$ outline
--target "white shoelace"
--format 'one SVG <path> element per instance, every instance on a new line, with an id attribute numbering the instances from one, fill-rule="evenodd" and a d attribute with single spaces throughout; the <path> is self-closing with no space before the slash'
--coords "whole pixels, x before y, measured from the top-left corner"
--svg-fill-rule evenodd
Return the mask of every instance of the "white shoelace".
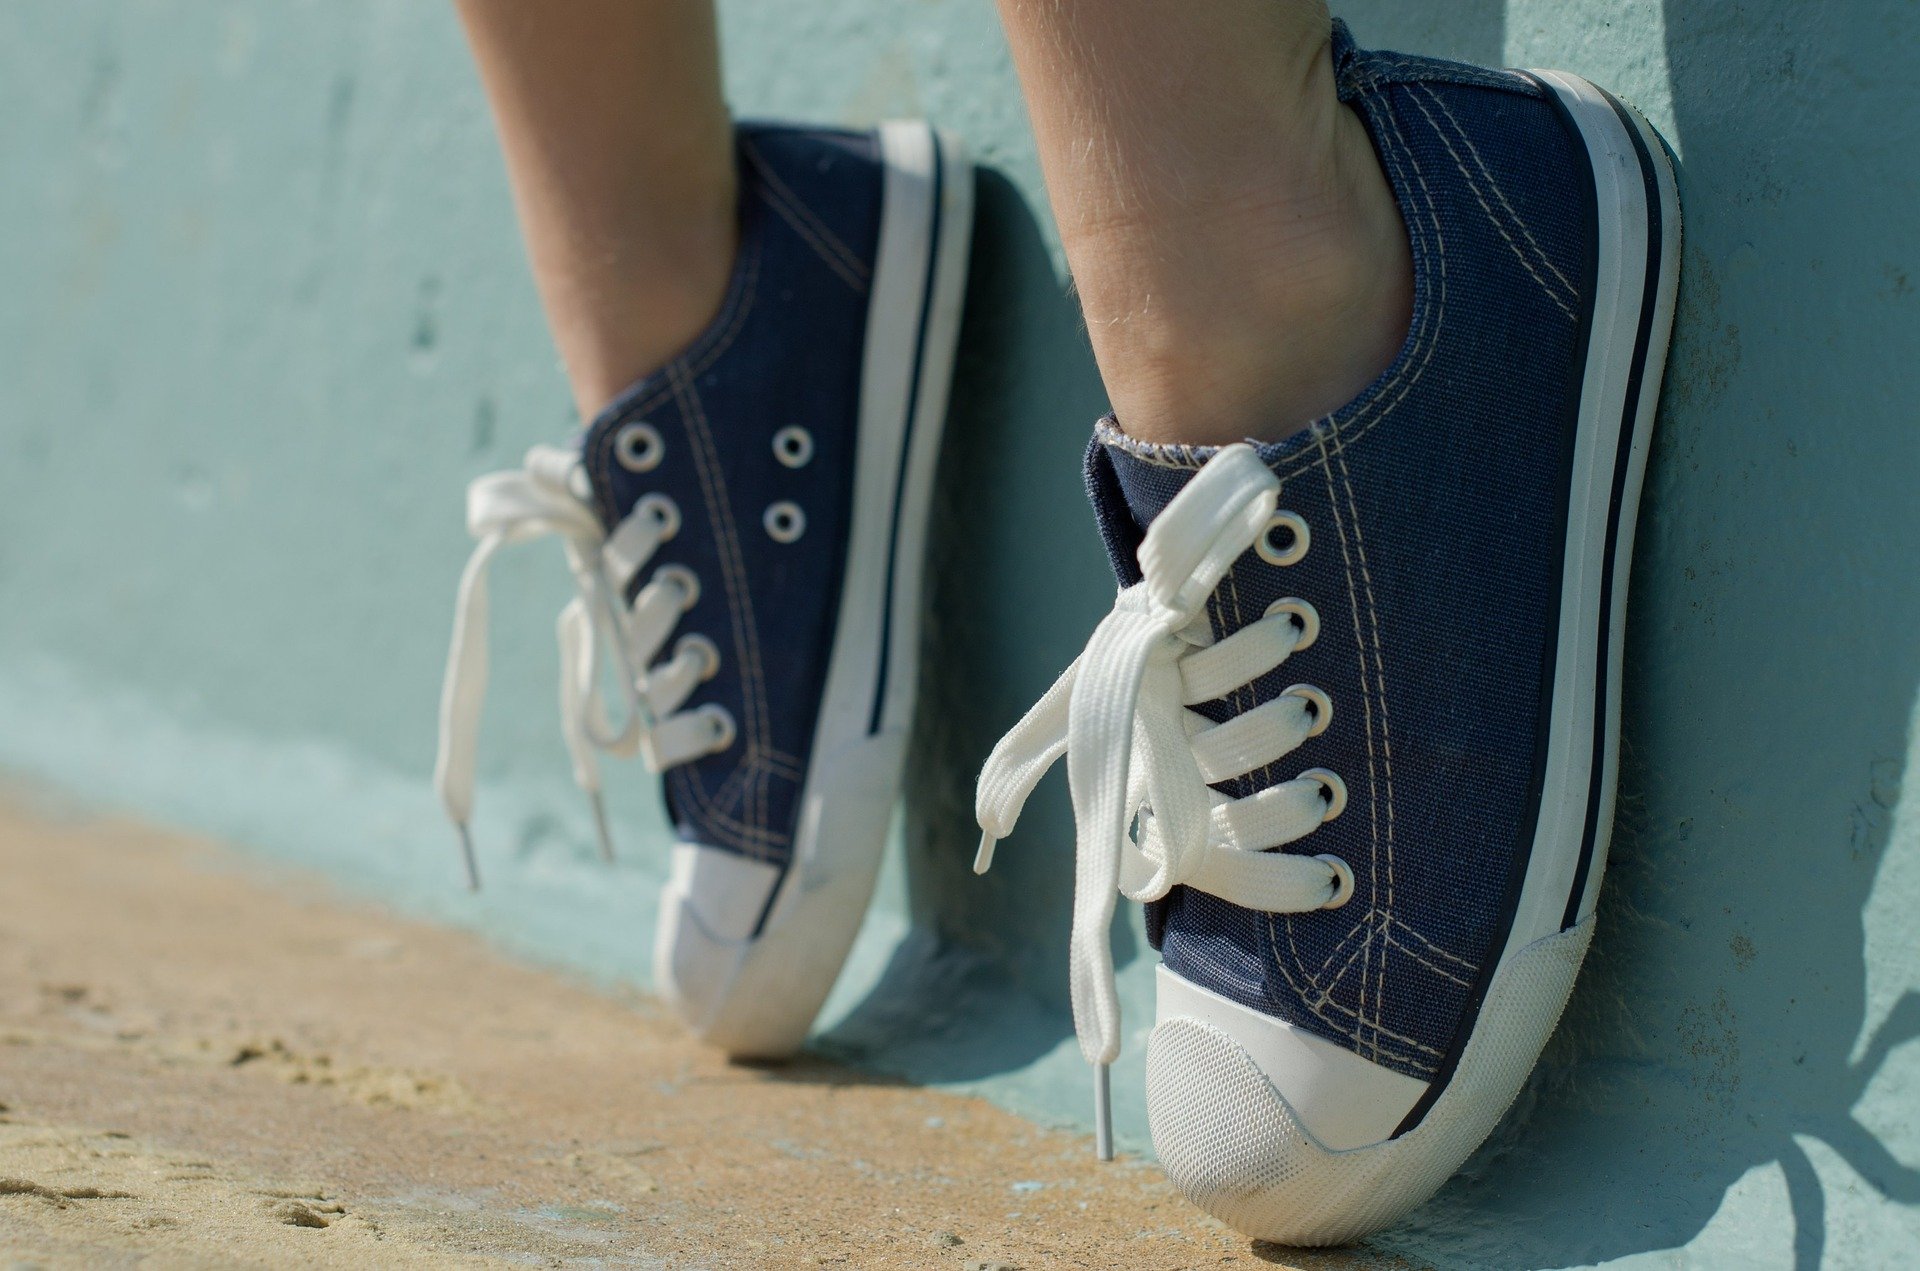
<path id="1" fill-rule="evenodd" d="M 584 494 L 585 475 L 577 451 L 538 445 L 530 450 L 523 469 L 487 474 L 468 486 L 467 529 L 479 542 L 462 575 L 441 705 L 435 787 L 459 833 L 470 888 L 479 884 L 469 828 L 473 804 L 477 736 L 487 679 L 488 565 L 502 547 L 549 535 L 559 535 L 579 593 L 558 618 L 561 724 L 576 781 L 591 801 L 603 856 L 613 853 L 602 802 L 596 748 L 621 757 L 639 753 L 654 772 L 725 749 L 734 740 L 734 722 L 717 704 L 679 712 L 694 688 L 718 669 L 718 653 L 711 641 L 695 634 L 681 637 L 667 661 L 653 665 L 673 627 L 698 598 L 699 578 L 682 566 L 658 569 L 629 606 L 620 601 L 629 582 L 681 525 L 678 508 L 666 495 L 647 494 L 611 534 L 604 534 Z M 602 649 L 608 649 L 625 713 L 616 731 L 599 691 L 606 664 Z"/>
<path id="2" fill-rule="evenodd" d="M 979 777 L 975 812 L 983 833 L 975 872 L 990 867 L 995 842 L 1011 833 L 1030 792 L 1064 753 L 1076 822 L 1076 872 L 1070 958 L 1072 1011 L 1082 1053 L 1095 1068 L 1098 1149 L 1103 1159 L 1112 1155 L 1107 1070 L 1120 1051 L 1120 1016 L 1108 935 L 1118 893 L 1149 902 L 1184 884 L 1265 913 L 1299 913 L 1344 903 L 1353 890 L 1351 870 L 1336 858 L 1266 852 L 1301 838 L 1341 811 L 1347 794 L 1339 776 L 1319 768 L 1237 800 L 1208 787 L 1276 762 L 1329 723 L 1331 703 L 1322 691 L 1302 684 L 1219 725 L 1187 707 L 1216 699 L 1267 674 L 1317 636 L 1318 615 L 1304 600 L 1279 600 L 1262 618 L 1215 642 L 1205 603 L 1237 559 L 1287 518 L 1275 516 L 1280 483 L 1248 445 L 1233 445 L 1212 457 L 1150 525 L 1138 553 L 1143 580 L 1123 590 L 1079 657 L 994 749 Z"/>

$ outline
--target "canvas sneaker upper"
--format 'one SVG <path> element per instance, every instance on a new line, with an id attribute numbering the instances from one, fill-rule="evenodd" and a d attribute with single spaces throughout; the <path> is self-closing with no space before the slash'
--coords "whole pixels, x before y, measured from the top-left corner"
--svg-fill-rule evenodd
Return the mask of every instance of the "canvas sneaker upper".
<path id="1" fill-rule="evenodd" d="M 727 713 L 735 725 L 735 743 L 666 770 L 666 792 L 675 829 L 683 839 L 777 865 L 789 856 L 834 632 L 849 532 L 866 320 L 880 217 L 881 171 L 873 134 L 762 126 L 739 130 L 743 212 L 740 255 L 720 313 L 695 345 L 606 407 L 581 445 L 597 512 L 606 525 L 619 525 L 647 497 L 668 497 L 688 517 L 689 529 L 661 548 L 657 567 L 687 571 L 700 584 L 680 623 L 719 648 L 718 671 L 700 687 L 699 700 Z M 630 601 L 642 580 L 627 582 Z"/>
<path id="2" fill-rule="evenodd" d="M 582 593 L 561 625 L 563 719 L 580 783 L 597 792 L 596 750 L 642 755 L 663 776 L 672 822 L 681 839 L 779 867 L 789 856 L 828 662 L 846 555 L 868 301 L 881 212 L 882 172 L 874 134 L 746 124 L 739 129 L 740 250 L 719 312 L 691 346 L 610 402 L 572 447 L 537 447 L 524 470 L 480 479 L 470 493 L 469 525 L 482 544 L 463 584 L 463 615 L 494 547 L 539 532 L 559 532 Z M 471 807 L 471 722 L 478 695 L 459 696 L 456 676 L 485 618 L 476 613 L 463 623 L 450 668 L 442 774 L 456 768 L 451 814 L 464 824 Z M 602 706 L 602 679 L 613 686 L 613 709 Z"/>

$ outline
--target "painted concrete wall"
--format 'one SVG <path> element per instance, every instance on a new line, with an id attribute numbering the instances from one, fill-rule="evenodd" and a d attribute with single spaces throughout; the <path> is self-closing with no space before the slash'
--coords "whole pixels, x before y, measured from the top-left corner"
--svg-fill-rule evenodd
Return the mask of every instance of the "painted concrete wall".
<path id="1" fill-rule="evenodd" d="M 22 777 L 235 839 L 597 977 L 643 978 L 660 811 L 639 777 L 617 799 L 625 861 L 610 874 L 596 867 L 553 724 L 551 618 L 565 594 L 563 570 L 531 549 L 501 568 L 480 832 L 494 886 L 468 900 L 426 781 L 467 479 L 570 427 L 566 397 L 527 282 L 478 91 L 445 7 L 397 0 L 15 0 L 0 8 L 0 764 Z M 1354 0 L 1345 9 L 1365 43 L 1581 70 L 1643 105 L 1680 152 L 1689 241 L 1680 327 L 1635 568 L 1622 820 L 1597 946 L 1564 1026 L 1514 1121 L 1420 1220 L 1384 1243 L 1443 1266 L 1887 1264 L 1920 1233 L 1920 778 L 1907 782 L 1920 681 L 1920 574 L 1913 566 L 1920 318 L 1915 231 L 1920 13 L 1910 1 Z M 723 6 L 732 95 L 741 111 L 855 121 L 923 111 L 969 136 L 989 163 L 946 486 L 920 762 L 882 894 L 822 1045 L 859 1063 L 970 1088 L 1050 1122 L 1082 1119 L 1087 1093 L 1064 1011 L 1068 816 L 1055 777 L 985 883 L 970 879 L 969 786 L 978 757 L 1077 649 L 1110 595 L 1075 465 L 1103 396 L 1068 298 L 1005 51 L 987 6 L 967 0 L 730 3 Z M 1151 970 L 1135 916 L 1117 935 L 1132 1044 L 1118 1078 L 1125 1136 L 1143 1142 L 1138 1092 Z M 1045 556 L 1015 549 L 1043 523 L 1061 542 Z"/>

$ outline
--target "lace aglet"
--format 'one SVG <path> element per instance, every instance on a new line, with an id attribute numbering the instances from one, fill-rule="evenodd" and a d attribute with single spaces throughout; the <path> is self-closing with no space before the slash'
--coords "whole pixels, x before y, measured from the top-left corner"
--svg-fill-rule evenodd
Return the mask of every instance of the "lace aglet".
<path id="1" fill-rule="evenodd" d="M 615 862 L 615 852 L 602 795 L 598 790 L 587 791 L 592 811 L 600 854 L 604 863 L 611 864 Z"/>
<path id="2" fill-rule="evenodd" d="M 991 866 L 997 841 L 990 831 L 983 830 L 973 865 L 973 872 L 977 875 L 983 875 L 988 872 Z"/>
<path id="3" fill-rule="evenodd" d="M 469 828 L 466 822 L 456 822 L 456 828 L 459 838 L 468 891 L 477 893 L 480 889 L 480 880 L 475 852 Z"/>
<path id="4" fill-rule="evenodd" d="M 1111 1107 L 1110 1068 L 1107 1063 L 1096 1063 L 1094 1067 L 1095 1124 L 1096 1158 L 1104 1162 L 1114 1160 Z"/>

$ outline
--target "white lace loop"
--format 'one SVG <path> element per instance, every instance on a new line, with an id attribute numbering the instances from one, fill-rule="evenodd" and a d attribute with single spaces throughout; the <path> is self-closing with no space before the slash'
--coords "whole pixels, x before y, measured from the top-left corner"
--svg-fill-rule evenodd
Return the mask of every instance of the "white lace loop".
<path id="1" fill-rule="evenodd" d="M 1316 731 L 1317 703 L 1309 693 L 1291 693 L 1219 725 L 1186 708 L 1259 679 L 1308 642 L 1309 624 L 1291 609 L 1280 609 L 1215 644 L 1205 604 L 1234 562 L 1264 534 L 1277 504 L 1280 484 L 1249 445 L 1234 445 L 1217 452 L 1151 524 L 1138 552 L 1142 581 L 1122 591 L 1078 658 L 995 748 L 978 778 L 975 813 L 984 833 L 975 871 L 990 867 L 995 841 L 1008 835 L 1041 775 L 1065 754 L 1076 821 L 1076 881 L 1070 955 L 1074 1023 L 1084 1056 L 1097 1067 L 1111 1063 L 1120 1050 L 1120 1018 L 1108 935 L 1118 893 L 1149 901 L 1184 883 L 1265 912 L 1301 912 L 1321 908 L 1341 890 L 1334 865 L 1314 857 L 1264 852 L 1309 834 L 1328 816 L 1327 784 L 1304 776 L 1235 801 L 1208 787 L 1276 762 Z"/>
<path id="2" fill-rule="evenodd" d="M 478 886 L 467 829 L 472 816 L 477 736 L 487 682 L 488 566 L 501 548 L 552 534 L 560 537 L 578 594 L 561 612 L 556 630 L 560 654 L 560 716 L 575 781 L 591 800 L 604 855 L 611 852 L 601 800 L 597 750 L 623 756 L 639 752 L 654 772 L 714 752 L 722 735 L 711 721 L 677 713 L 696 685 L 712 672 L 717 656 L 710 642 L 689 643 L 661 667 L 648 671 L 676 624 L 697 596 L 698 580 L 680 566 L 663 567 L 627 607 L 620 601 L 628 582 L 679 528 L 679 511 L 665 496 L 649 495 L 608 535 L 576 487 L 581 469 L 577 451 L 538 445 L 530 450 L 523 469 L 486 474 L 469 485 L 467 525 L 478 544 L 462 575 L 441 704 L 435 788 L 461 835 L 471 885 Z M 615 728 L 600 691 L 610 665 L 621 701 L 622 722 Z"/>

